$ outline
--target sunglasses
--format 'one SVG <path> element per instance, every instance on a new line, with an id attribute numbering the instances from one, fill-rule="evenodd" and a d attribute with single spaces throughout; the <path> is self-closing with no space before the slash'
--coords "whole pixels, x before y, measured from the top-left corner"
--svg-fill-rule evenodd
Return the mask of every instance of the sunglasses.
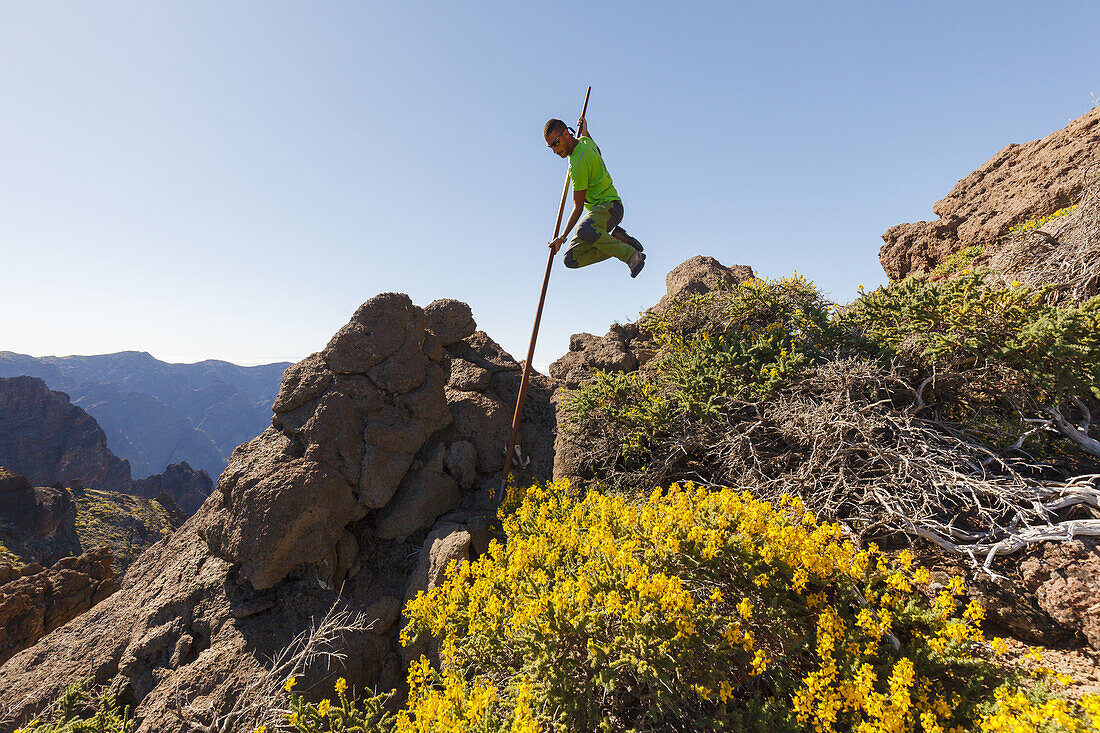
<path id="1" fill-rule="evenodd" d="M 555 138 L 553 142 L 549 143 L 548 146 L 550 149 L 554 149 L 560 143 L 561 139 L 564 134 L 564 130 L 563 132 L 559 134 L 557 138 Z"/>

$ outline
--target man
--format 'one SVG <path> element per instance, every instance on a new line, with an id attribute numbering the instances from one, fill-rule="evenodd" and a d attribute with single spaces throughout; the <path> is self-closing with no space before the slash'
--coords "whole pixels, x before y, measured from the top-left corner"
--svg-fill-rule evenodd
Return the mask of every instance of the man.
<path id="1" fill-rule="evenodd" d="M 548 243 L 551 250 L 555 255 L 579 220 L 579 226 L 564 257 L 564 264 L 571 268 L 579 268 L 614 257 L 626 263 L 630 270 L 631 277 L 636 277 L 644 267 L 645 259 L 642 245 L 619 225 L 623 217 L 623 205 L 595 143 L 589 135 L 586 122 L 583 117 L 578 120 L 579 139 L 560 119 L 550 119 L 544 127 L 544 139 L 551 150 L 562 158 L 568 157 L 570 179 L 573 184 L 573 208 L 562 235 Z"/>

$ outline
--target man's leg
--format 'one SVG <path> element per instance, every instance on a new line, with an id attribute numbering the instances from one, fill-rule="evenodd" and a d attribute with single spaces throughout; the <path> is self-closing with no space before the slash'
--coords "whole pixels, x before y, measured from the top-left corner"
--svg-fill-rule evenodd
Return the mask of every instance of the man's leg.
<path id="1" fill-rule="evenodd" d="M 570 248 L 566 253 L 564 260 L 567 267 L 583 267 L 613 257 L 626 263 L 635 252 L 635 248 L 611 235 L 608 229 L 613 229 L 622 218 L 622 202 L 608 202 L 593 206 L 580 221 L 576 234 L 571 241 Z"/>
<path id="2" fill-rule="evenodd" d="M 639 252 L 643 252 L 644 248 L 640 242 L 635 238 L 627 233 L 625 229 L 621 226 L 617 226 L 609 233 L 617 239 L 622 242 L 629 244 Z"/>

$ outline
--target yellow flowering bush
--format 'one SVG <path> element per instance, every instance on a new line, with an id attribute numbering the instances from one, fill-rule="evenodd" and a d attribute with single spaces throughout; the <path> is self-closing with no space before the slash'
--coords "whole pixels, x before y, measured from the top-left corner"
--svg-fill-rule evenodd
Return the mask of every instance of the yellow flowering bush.
<path id="1" fill-rule="evenodd" d="M 385 704 L 394 693 L 371 696 L 358 703 L 347 694 L 347 681 L 340 677 L 335 684 L 336 701 L 326 697 L 316 704 L 308 702 L 301 696 L 292 692 L 296 682 L 295 677 L 289 677 L 283 688 L 289 698 L 290 710 L 285 719 L 288 728 L 299 733 L 358 733 L 392 731 L 395 717 L 384 708 Z"/>
<path id="2" fill-rule="evenodd" d="M 981 607 L 960 603 L 961 584 L 948 587 L 929 604 L 917 588 L 929 578 L 905 552 L 890 560 L 873 547 L 860 551 L 844 538 L 838 525 L 817 522 L 795 498 L 785 497 L 778 507 L 730 489 L 710 490 L 690 484 L 673 485 L 643 500 L 592 493 L 576 498 L 567 482 L 532 487 L 503 519 L 507 544 L 494 543 L 479 561 L 449 568 L 445 583 L 409 602 L 403 642 L 427 633 L 439 640 L 444 672 L 436 672 L 422 659 L 410 673 L 410 701 L 399 717 L 398 730 L 559 730 L 563 731 L 748 729 L 840 731 L 948 730 L 978 721 L 977 704 L 993 690 L 989 669 L 972 654 L 981 637 Z"/>
<path id="3" fill-rule="evenodd" d="M 1050 221 L 1070 214 L 1074 212 L 1079 208 L 1080 204 L 1075 204 L 1057 210 L 1047 215 L 1031 219 L 1011 227 L 1009 231 L 1015 234 L 1022 234 L 1041 227 Z"/>

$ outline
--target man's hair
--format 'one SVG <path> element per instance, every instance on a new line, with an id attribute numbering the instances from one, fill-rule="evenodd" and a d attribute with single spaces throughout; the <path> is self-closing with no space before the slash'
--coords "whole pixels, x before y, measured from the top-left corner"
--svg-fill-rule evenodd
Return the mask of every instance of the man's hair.
<path id="1" fill-rule="evenodd" d="M 551 134 L 557 133 L 566 129 L 568 129 L 566 124 L 560 119 L 552 118 L 544 126 L 544 130 L 543 134 L 544 138 Z"/>

